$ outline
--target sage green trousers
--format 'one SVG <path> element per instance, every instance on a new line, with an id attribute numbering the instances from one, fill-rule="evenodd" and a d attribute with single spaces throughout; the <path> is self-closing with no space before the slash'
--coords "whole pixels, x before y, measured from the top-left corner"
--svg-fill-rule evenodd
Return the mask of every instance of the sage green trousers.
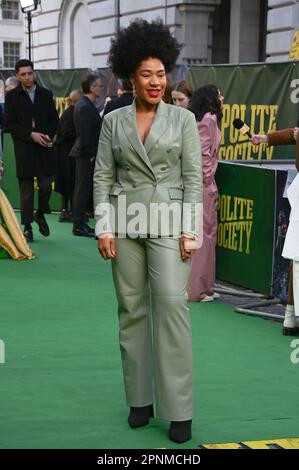
<path id="1" fill-rule="evenodd" d="M 116 238 L 117 257 L 112 261 L 113 276 L 118 302 L 118 312 L 120 329 L 119 333 L 126 397 L 129 406 L 140 407 L 154 403 L 157 418 L 173 421 L 192 420 L 193 410 L 193 382 L 192 345 L 189 312 L 186 300 L 186 293 L 190 262 L 181 260 L 178 240 L 173 238 L 145 239 Z"/>

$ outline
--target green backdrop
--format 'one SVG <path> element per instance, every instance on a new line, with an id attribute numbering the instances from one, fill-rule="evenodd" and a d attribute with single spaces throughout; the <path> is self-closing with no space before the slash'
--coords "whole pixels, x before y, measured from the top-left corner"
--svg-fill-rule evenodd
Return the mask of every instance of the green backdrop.
<path id="1" fill-rule="evenodd" d="M 265 294 L 270 294 L 272 290 L 273 278 L 273 253 L 275 216 L 276 170 L 252 167 L 240 164 L 226 163 L 219 163 L 217 174 L 217 184 L 219 192 L 218 201 L 218 226 L 216 260 L 216 274 L 217 278 L 252 289 Z"/>
<path id="2" fill-rule="evenodd" d="M 267 148 L 267 145 L 253 146 L 247 136 L 243 136 L 232 125 L 235 118 L 240 118 L 249 126 L 252 133 L 264 134 L 274 130 L 297 126 L 298 116 L 299 90 L 299 62 L 266 64 L 265 63 L 241 65 L 202 66 L 192 67 L 189 71 L 189 79 L 194 89 L 208 83 L 216 84 L 224 96 L 225 104 L 223 109 L 222 130 L 222 140 L 218 158 L 223 160 L 288 159 L 294 159 L 294 148 L 290 146 L 283 146 Z"/>

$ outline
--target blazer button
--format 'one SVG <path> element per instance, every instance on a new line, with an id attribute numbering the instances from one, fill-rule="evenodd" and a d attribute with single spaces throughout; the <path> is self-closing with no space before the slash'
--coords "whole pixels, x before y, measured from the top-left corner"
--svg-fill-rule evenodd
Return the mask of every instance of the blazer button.
<path id="1" fill-rule="evenodd" d="M 166 171 L 168 168 L 164 166 L 165 167 L 161 167 L 160 170 L 162 171 Z"/>
<path id="2" fill-rule="evenodd" d="M 169 153 L 173 150 L 170 148 L 168 150 L 167 148 L 167 153 Z"/>
<path id="3" fill-rule="evenodd" d="M 131 168 L 127 165 L 126 164 L 125 169 L 128 171 L 130 171 Z"/>

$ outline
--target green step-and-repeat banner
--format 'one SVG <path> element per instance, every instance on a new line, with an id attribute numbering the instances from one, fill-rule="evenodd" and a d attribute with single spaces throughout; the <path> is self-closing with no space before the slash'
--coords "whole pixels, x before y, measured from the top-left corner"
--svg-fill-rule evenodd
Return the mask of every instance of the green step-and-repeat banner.
<path id="1" fill-rule="evenodd" d="M 218 202 L 218 224 L 216 261 L 216 277 L 267 294 L 271 292 L 273 268 L 273 238 L 275 218 L 275 190 L 276 172 L 272 170 L 245 166 L 240 164 L 220 163 L 217 170 Z"/>
<path id="2" fill-rule="evenodd" d="M 272 169 L 225 162 L 220 162 L 218 168 L 216 179 L 219 193 L 217 206 L 218 214 L 218 224 L 216 258 L 216 274 L 217 278 L 252 289 L 267 295 L 273 295 L 286 301 L 288 282 L 288 261 L 281 257 L 285 237 L 289 218 L 290 208 L 288 200 L 285 196 L 285 188 L 288 176 L 296 174 L 296 170 L 280 169 L 276 167 Z"/>
<path id="3" fill-rule="evenodd" d="M 219 160 L 251 160 L 294 159 L 294 146 L 267 147 L 267 145 L 254 146 L 249 140 L 247 136 L 242 136 L 240 132 L 234 128 L 232 124 L 235 118 L 241 118 L 250 128 L 251 133 L 264 134 L 272 131 L 296 126 L 298 124 L 299 110 L 298 106 L 299 100 L 299 62 L 287 62 L 285 63 L 266 63 L 239 65 L 203 66 L 193 67 L 189 70 L 188 78 L 194 89 L 205 84 L 211 83 L 217 85 L 224 96 L 224 102 L 222 125 L 222 139 L 219 154 Z"/>

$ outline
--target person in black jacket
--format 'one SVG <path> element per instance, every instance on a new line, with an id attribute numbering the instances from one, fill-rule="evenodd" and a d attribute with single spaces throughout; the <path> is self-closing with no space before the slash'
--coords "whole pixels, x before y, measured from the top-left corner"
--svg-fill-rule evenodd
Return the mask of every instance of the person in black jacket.
<path id="1" fill-rule="evenodd" d="M 104 116 L 110 112 L 116 109 L 118 109 L 128 105 L 131 105 L 134 99 L 132 86 L 131 81 L 127 79 L 123 79 L 122 82 L 122 87 L 123 93 L 118 97 L 110 100 L 105 107 L 104 114 Z"/>
<path id="2" fill-rule="evenodd" d="M 59 120 L 58 114 L 55 108 L 52 92 L 39 86 L 35 81 L 35 75 L 33 63 L 26 58 L 17 62 L 15 68 L 17 77 L 20 83 L 17 87 L 7 93 L 5 101 L 4 123 L 5 131 L 12 134 L 15 152 L 17 176 L 19 180 L 21 203 L 21 222 L 24 226 L 24 235 L 28 242 L 33 241 L 33 234 L 31 224 L 33 220 L 38 224 L 40 233 L 44 236 L 48 236 L 50 232 L 44 214 L 50 212 L 49 201 L 51 196 L 53 176 L 55 172 L 55 161 L 52 142 L 56 133 Z M 34 201 L 34 177 L 37 177 L 39 190 L 38 199 L 38 209 L 33 215 Z"/>
<path id="3" fill-rule="evenodd" d="M 59 222 L 73 222 L 72 212 L 68 209 L 72 209 L 72 204 L 75 182 L 75 159 L 70 156 L 70 152 L 76 139 L 76 132 L 74 120 L 74 115 L 75 105 L 82 96 L 82 92 L 79 90 L 73 90 L 70 94 L 67 101 L 68 106 L 63 113 L 60 118 L 57 134 L 55 141 L 55 148 L 57 156 L 57 172 L 55 180 L 55 191 L 61 194 L 61 210 L 59 218 Z"/>
<path id="4" fill-rule="evenodd" d="M 84 94 L 75 106 L 74 118 L 77 138 L 73 147 L 70 153 L 71 156 L 76 158 L 76 166 L 75 185 L 73 201 L 73 234 L 76 236 L 94 237 L 94 230 L 85 223 L 86 217 L 85 212 L 88 206 L 88 203 L 92 195 L 93 187 L 93 175 L 102 120 L 96 107 L 96 103 L 102 91 L 103 87 L 101 80 L 94 74 L 88 74 L 81 82 L 82 89 Z"/>

